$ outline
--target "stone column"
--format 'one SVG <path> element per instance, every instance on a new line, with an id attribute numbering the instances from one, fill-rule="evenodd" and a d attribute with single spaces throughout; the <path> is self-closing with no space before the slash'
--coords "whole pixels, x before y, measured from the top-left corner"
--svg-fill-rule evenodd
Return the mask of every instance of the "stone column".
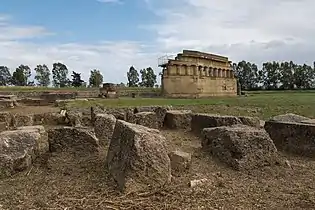
<path id="1" fill-rule="evenodd" d="M 208 77 L 209 77 L 209 68 L 205 66 L 204 68 L 205 76 Z"/>
<path id="2" fill-rule="evenodd" d="M 204 77 L 205 76 L 204 67 L 203 66 L 199 66 L 199 72 L 201 77 Z"/>
<path id="3" fill-rule="evenodd" d="M 168 66 L 168 75 L 176 75 L 176 65 L 172 65 L 174 64 Z"/>
<path id="4" fill-rule="evenodd" d="M 224 69 L 222 69 L 222 77 L 225 78 L 226 78 L 226 70 Z"/>
<path id="5" fill-rule="evenodd" d="M 218 77 L 218 69 L 217 68 L 213 68 L 213 77 Z"/>
<path id="6" fill-rule="evenodd" d="M 194 65 L 192 66 L 193 70 L 193 74 L 194 76 L 198 76 L 198 66 Z"/>
<path id="7" fill-rule="evenodd" d="M 183 65 L 183 66 L 185 73 L 184 75 L 186 76 L 189 75 L 188 70 L 188 66 L 187 65 Z"/>
<path id="8" fill-rule="evenodd" d="M 222 77 L 222 69 L 220 67 L 218 70 L 218 77 Z"/>
<path id="9" fill-rule="evenodd" d="M 213 68 L 211 67 L 210 66 L 208 72 L 209 70 L 209 76 L 211 77 L 215 76 L 213 74 Z"/>
<path id="10" fill-rule="evenodd" d="M 181 66 L 180 65 L 176 65 L 176 75 L 181 75 Z"/>

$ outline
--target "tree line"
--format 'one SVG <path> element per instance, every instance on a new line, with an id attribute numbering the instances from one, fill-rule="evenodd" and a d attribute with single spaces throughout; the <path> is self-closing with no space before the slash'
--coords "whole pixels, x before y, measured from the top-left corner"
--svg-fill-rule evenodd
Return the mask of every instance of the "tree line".
<path id="1" fill-rule="evenodd" d="M 282 90 L 305 89 L 315 89 L 315 62 L 313 63 L 313 67 L 306 64 L 296 64 L 292 61 L 276 62 L 277 61 L 267 62 L 263 63 L 261 69 L 254 63 L 248 62 L 243 60 L 242 62 L 232 64 L 232 67 L 239 84 L 242 90 L 258 90 L 262 89 L 271 90 Z"/>
<path id="2" fill-rule="evenodd" d="M 10 69 L 6 66 L 0 66 L 0 86 L 38 86 L 47 87 L 51 85 L 58 88 L 61 87 L 86 87 L 87 83 L 81 78 L 81 73 L 73 71 L 71 75 L 72 79 L 69 79 L 69 72 L 68 67 L 64 64 L 59 62 L 53 64 L 51 71 L 46 64 L 41 65 L 37 65 L 34 69 L 35 75 L 34 77 L 35 81 L 30 79 L 31 77 L 31 68 L 27 65 L 22 64 L 19 66 L 11 73 Z M 157 81 L 157 77 L 151 67 L 146 68 L 140 70 L 140 75 L 136 69 L 132 65 L 127 73 L 128 83 L 127 85 L 130 87 L 154 87 Z M 103 82 L 103 76 L 99 69 L 94 69 L 90 71 L 89 83 L 88 86 L 91 87 L 99 87 Z M 123 82 L 118 85 L 125 86 Z M 141 75 L 141 83 L 139 76 Z"/>
<path id="3" fill-rule="evenodd" d="M 27 65 L 22 64 L 19 66 L 11 73 L 10 69 L 6 66 L 0 66 L 0 86 L 8 86 L 12 85 L 17 86 L 35 86 L 35 85 L 39 86 L 46 87 L 52 84 L 55 87 L 79 87 L 86 86 L 86 82 L 81 79 L 81 73 L 73 71 L 71 75 L 72 79 L 68 78 L 69 74 L 69 70 L 65 64 L 59 62 L 52 65 L 52 70 L 49 69 L 47 65 L 43 64 L 44 65 L 37 65 L 34 69 L 36 74 L 34 78 L 36 81 L 30 79 L 31 75 L 31 68 Z M 94 69 L 90 71 L 89 86 L 92 87 L 98 87 L 103 81 L 103 77 L 99 70 Z M 51 79 L 51 74 L 52 76 L 52 82 Z"/>
<path id="4" fill-rule="evenodd" d="M 154 72 L 154 70 L 150 67 L 143 69 L 140 70 L 140 75 L 139 74 L 138 70 L 136 70 L 134 66 L 130 66 L 129 71 L 127 73 L 128 83 L 126 84 L 130 87 L 151 87 L 151 88 L 155 86 L 157 82 L 157 76 Z M 140 76 L 141 74 L 141 82 L 140 80 Z"/>

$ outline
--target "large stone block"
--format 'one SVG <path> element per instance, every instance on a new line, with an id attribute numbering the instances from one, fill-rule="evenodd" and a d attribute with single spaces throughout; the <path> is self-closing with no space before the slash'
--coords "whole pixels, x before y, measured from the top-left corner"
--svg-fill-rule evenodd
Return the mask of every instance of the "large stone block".
<path id="1" fill-rule="evenodd" d="M 48 133 L 46 131 L 44 126 L 38 125 L 36 126 L 26 126 L 18 127 L 17 130 L 24 130 L 30 132 L 38 133 L 40 134 L 40 138 L 38 138 L 36 142 L 35 149 L 34 151 L 36 156 L 40 156 L 40 155 L 44 154 L 49 151 Z"/>
<path id="2" fill-rule="evenodd" d="M 34 125 L 33 124 L 33 114 L 14 114 L 13 117 L 13 121 L 12 119 L 13 125 L 13 127 L 30 126 Z"/>
<path id="3" fill-rule="evenodd" d="M 308 124 L 292 122 L 286 122 L 266 121 L 264 128 L 269 134 L 271 138 L 274 142 L 278 150 L 286 151 L 287 152 L 297 154 L 302 156 L 306 156 L 315 157 L 315 124 Z"/>
<path id="4" fill-rule="evenodd" d="M 207 128 L 203 129 L 202 147 L 210 152 L 213 156 L 217 157 L 220 161 L 228 165 L 236 170 L 250 170 L 256 168 L 262 167 L 268 165 L 274 165 L 279 161 L 276 147 L 266 131 L 262 129 L 241 125 L 235 126 L 225 126 L 213 128 Z"/>
<path id="5" fill-rule="evenodd" d="M 106 114 L 96 114 L 95 118 L 94 129 L 96 137 L 99 139 L 100 145 L 105 146 L 103 145 L 107 145 L 112 137 L 114 130 L 116 122 L 116 118 L 112 115 Z"/>
<path id="6" fill-rule="evenodd" d="M 39 132 L 34 132 L 34 130 L 16 130 L 12 131 L 7 131 L 0 133 L 0 175 L 10 175 L 16 172 L 25 170 L 31 165 L 33 160 L 36 158 L 36 154 L 40 154 L 41 148 L 38 147 L 38 143 L 41 141 L 41 136 Z"/>
<path id="7" fill-rule="evenodd" d="M 182 173 L 188 170 L 190 170 L 189 169 L 191 165 L 191 155 L 192 154 L 181 151 L 175 150 L 177 151 L 171 151 L 173 152 L 169 153 L 169 156 L 171 163 L 172 174 Z"/>
<path id="8" fill-rule="evenodd" d="M 201 134 L 203 128 L 207 128 L 225 126 L 231 126 L 239 124 L 240 125 L 245 125 L 253 127 L 260 128 L 260 122 L 259 118 L 254 117 L 242 116 L 236 117 L 238 116 L 225 116 L 210 114 L 202 114 L 204 113 L 198 114 L 199 113 L 195 114 L 192 114 L 191 129 L 195 134 Z"/>
<path id="9" fill-rule="evenodd" d="M 215 127 L 224 126 L 230 126 L 238 124 L 242 124 L 241 120 L 237 117 L 233 116 L 224 116 L 209 114 L 200 114 L 196 113 L 198 114 L 192 114 L 191 128 L 192 132 L 196 133 L 197 134 L 201 134 L 202 130 L 205 128 Z"/>
<path id="10" fill-rule="evenodd" d="M 153 112 L 138 112 L 140 113 L 132 114 L 128 114 L 128 122 L 136 124 L 145 126 L 151 128 L 158 129 L 159 127 L 159 123 L 157 115 Z"/>
<path id="11" fill-rule="evenodd" d="M 79 154 L 91 154 L 99 152 L 99 141 L 93 132 L 85 128 L 65 127 L 58 127 L 60 128 L 56 128 L 50 129 L 48 130 L 49 148 L 51 152 L 61 152 L 66 151 Z"/>
<path id="12" fill-rule="evenodd" d="M 278 115 L 271 118 L 271 121 L 282 122 L 294 122 L 298 123 L 302 121 L 308 120 L 311 118 L 309 118 L 295 114 L 291 113 L 286 113 L 288 114 Z"/>
<path id="13" fill-rule="evenodd" d="M 164 124 L 166 125 L 164 126 L 170 129 L 190 129 L 191 126 L 192 112 L 191 110 L 169 110 L 171 111 L 167 111 Z"/>
<path id="14" fill-rule="evenodd" d="M 157 118 L 158 127 L 161 128 L 164 126 L 164 123 L 167 111 L 171 109 L 171 107 L 156 107 L 154 110 L 155 113 Z"/>
<path id="15" fill-rule="evenodd" d="M 165 143 L 166 140 L 164 136 L 157 130 L 119 120 L 117 120 L 112 138 L 110 144 L 106 160 L 109 172 L 118 185 L 118 187 L 121 191 L 124 190 L 130 191 L 135 186 L 138 188 L 145 188 L 149 185 L 155 187 L 161 186 L 170 182 L 171 178 L 171 170 L 170 161 Z"/>
<path id="16" fill-rule="evenodd" d="M 13 117 L 11 113 L 7 112 L 0 112 L 0 122 L 5 122 L 8 127 L 12 126 L 13 121 L 12 123 L 12 121 Z"/>

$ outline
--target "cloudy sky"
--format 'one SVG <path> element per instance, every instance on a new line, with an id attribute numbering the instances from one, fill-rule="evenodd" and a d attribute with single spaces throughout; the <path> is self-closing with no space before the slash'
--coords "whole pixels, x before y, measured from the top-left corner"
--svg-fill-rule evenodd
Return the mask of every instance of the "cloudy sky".
<path id="1" fill-rule="evenodd" d="M 53 62 L 64 62 L 70 70 L 81 72 L 84 79 L 88 79 L 90 70 L 95 68 L 100 69 L 106 82 L 126 82 L 126 72 L 132 64 L 138 69 L 152 66 L 158 74 L 157 60 L 159 56 L 175 54 L 184 49 L 200 50 L 208 52 L 226 55 L 234 62 L 245 60 L 260 64 L 265 61 L 274 60 L 292 60 L 298 63 L 306 63 L 311 64 L 315 59 L 315 20 L 314 16 L 315 0 L 309 0 L 165 0 L 41 0 L 1 0 L 0 9 L 0 65 L 5 65 L 13 69 L 22 64 L 26 64 L 33 68 L 38 64 L 46 64 L 51 68 Z"/>

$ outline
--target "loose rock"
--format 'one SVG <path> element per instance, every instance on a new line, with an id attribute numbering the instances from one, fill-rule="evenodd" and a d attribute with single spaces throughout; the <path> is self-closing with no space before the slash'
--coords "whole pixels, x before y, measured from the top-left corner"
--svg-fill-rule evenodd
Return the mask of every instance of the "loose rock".
<path id="1" fill-rule="evenodd" d="M 114 131 L 116 120 L 116 119 L 113 115 L 105 114 L 96 114 L 95 119 L 95 123 L 94 129 L 96 137 L 99 139 L 100 145 L 105 146 L 103 145 L 107 145 L 112 137 Z"/>
<path id="2" fill-rule="evenodd" d="M 99 141 L 93 132 L 89 130 L 84 128 L 66 127 L 62 127 L 60 128 L 49 129 L 48 131 L 48 135 L 50 151 L 53 152 L 57 152 L 68 151 L 74 153 L 82 154 L 81 153 L 85 155 L 99 152 Z"/>
<path id="3" fill-rule="evenodd" d="M 25 130 L 29 132 L 39 133 L 40 134 L 40 138 L 36 140 L 35 155 L 38 156 L 39 156 L 49 151 L 48 133 L 46 131 L 44 127 L 45 126 L 36 125 L 38 126 L 28 126 L 18 127 L 17 130 Z"/>
<path id="4" fill-rule="evenodd" d="M 20 114 L 16 114 L 14 115 L 13 116 L 13 127 L 30 126 L 34 125 L 33 124 L 33 115 L 29 114 L 24 114 L 26 115 Z"/>
<path id="5" fill-rule="evenodd" d="M 154 112 L 138 112 L 140 113 L 132 114 L 128 114 L 128 122 L 145 126 L 151 128 L 158 129 L 159 127 L 159 122 L 157 116 Z"/>
<path id="6" fill-rule="evenodd" d="M 191 154 L 185 152 L 179 151 L 174 151 L 170 153 L 169 156 L 171 163 L 172 174 L 184 172 L 190 168 L 191 162 Z M 174 172 L 176 173 L 173 173 Z"/>
<path id="7" fill-rule="evenodd" d="M 206 128 L 202 131 L 204 136 L 202 142 L 202 147 L 207 150 L 221 161 L 236 170 L 250 170 L 256 168 L 262 167 L 268 165 L 276 165 L 279 161 L 276 147 L 266 131 L 264 129 L 260 129 L 252 127 L 241 125 L 229 127 L 225 126 L 213 128 Z"/>
<path id="8" fill-rule="evenodd" d="M 32 164 L 32 162 L 36 157 L 36 150 L 38 150 L 37 145 L 37 141 L 41 138 L 40 133 L 27 130 L 16 130 L 12 131 L 7 131 L 0 133 L 0 176 L 7 176 L 26 169 Z"/>
<path id="9" fill-rule="evenodd" d="M 287 113 L 287 114 L 275 116 L 271 119 L 271 121 L 282 122 L 294 122 L 298 123 L 302 121 L 309 120 L 311 119 L 309 118 L 295 114 L 291 113 Z"/>
<path id="10" fill-rule="evenodd" d="M 286 122 L 266 121 L 264 128 L 269 134 L 271 138 L 274 142 L 278 150 L 284 151 L 295 154 L 303 156 L 311 157 L 315 157 L 315 141 L 314 143 L 315 135 L 315 124 L 308 124 L 292 122 Z"/>
<path id="11" fill-rule="evenodd" d="M 170 182 L 171 178 L 171 170 L 170 161 L 165 143 L 166 140 L 164 136 L 157 130 L 119 120 L 117 120 L 112 139 L 111 140 L 106 160 L 109 172 L 118 185 L 118 187 L 121 191 L 125 190 L 127 191 L 132 190 L 133 187 L 142 188 L 146 188 L 149 186 L 161 186 Z"/>
<path id="12" fill-rule="evenodd" d="M 169 110 L 171 111 L 167 111 L 165 119 L 165 126 L 170 129 L 190 129 L 191 126 L 192 112 L 191 110 Z"/>

